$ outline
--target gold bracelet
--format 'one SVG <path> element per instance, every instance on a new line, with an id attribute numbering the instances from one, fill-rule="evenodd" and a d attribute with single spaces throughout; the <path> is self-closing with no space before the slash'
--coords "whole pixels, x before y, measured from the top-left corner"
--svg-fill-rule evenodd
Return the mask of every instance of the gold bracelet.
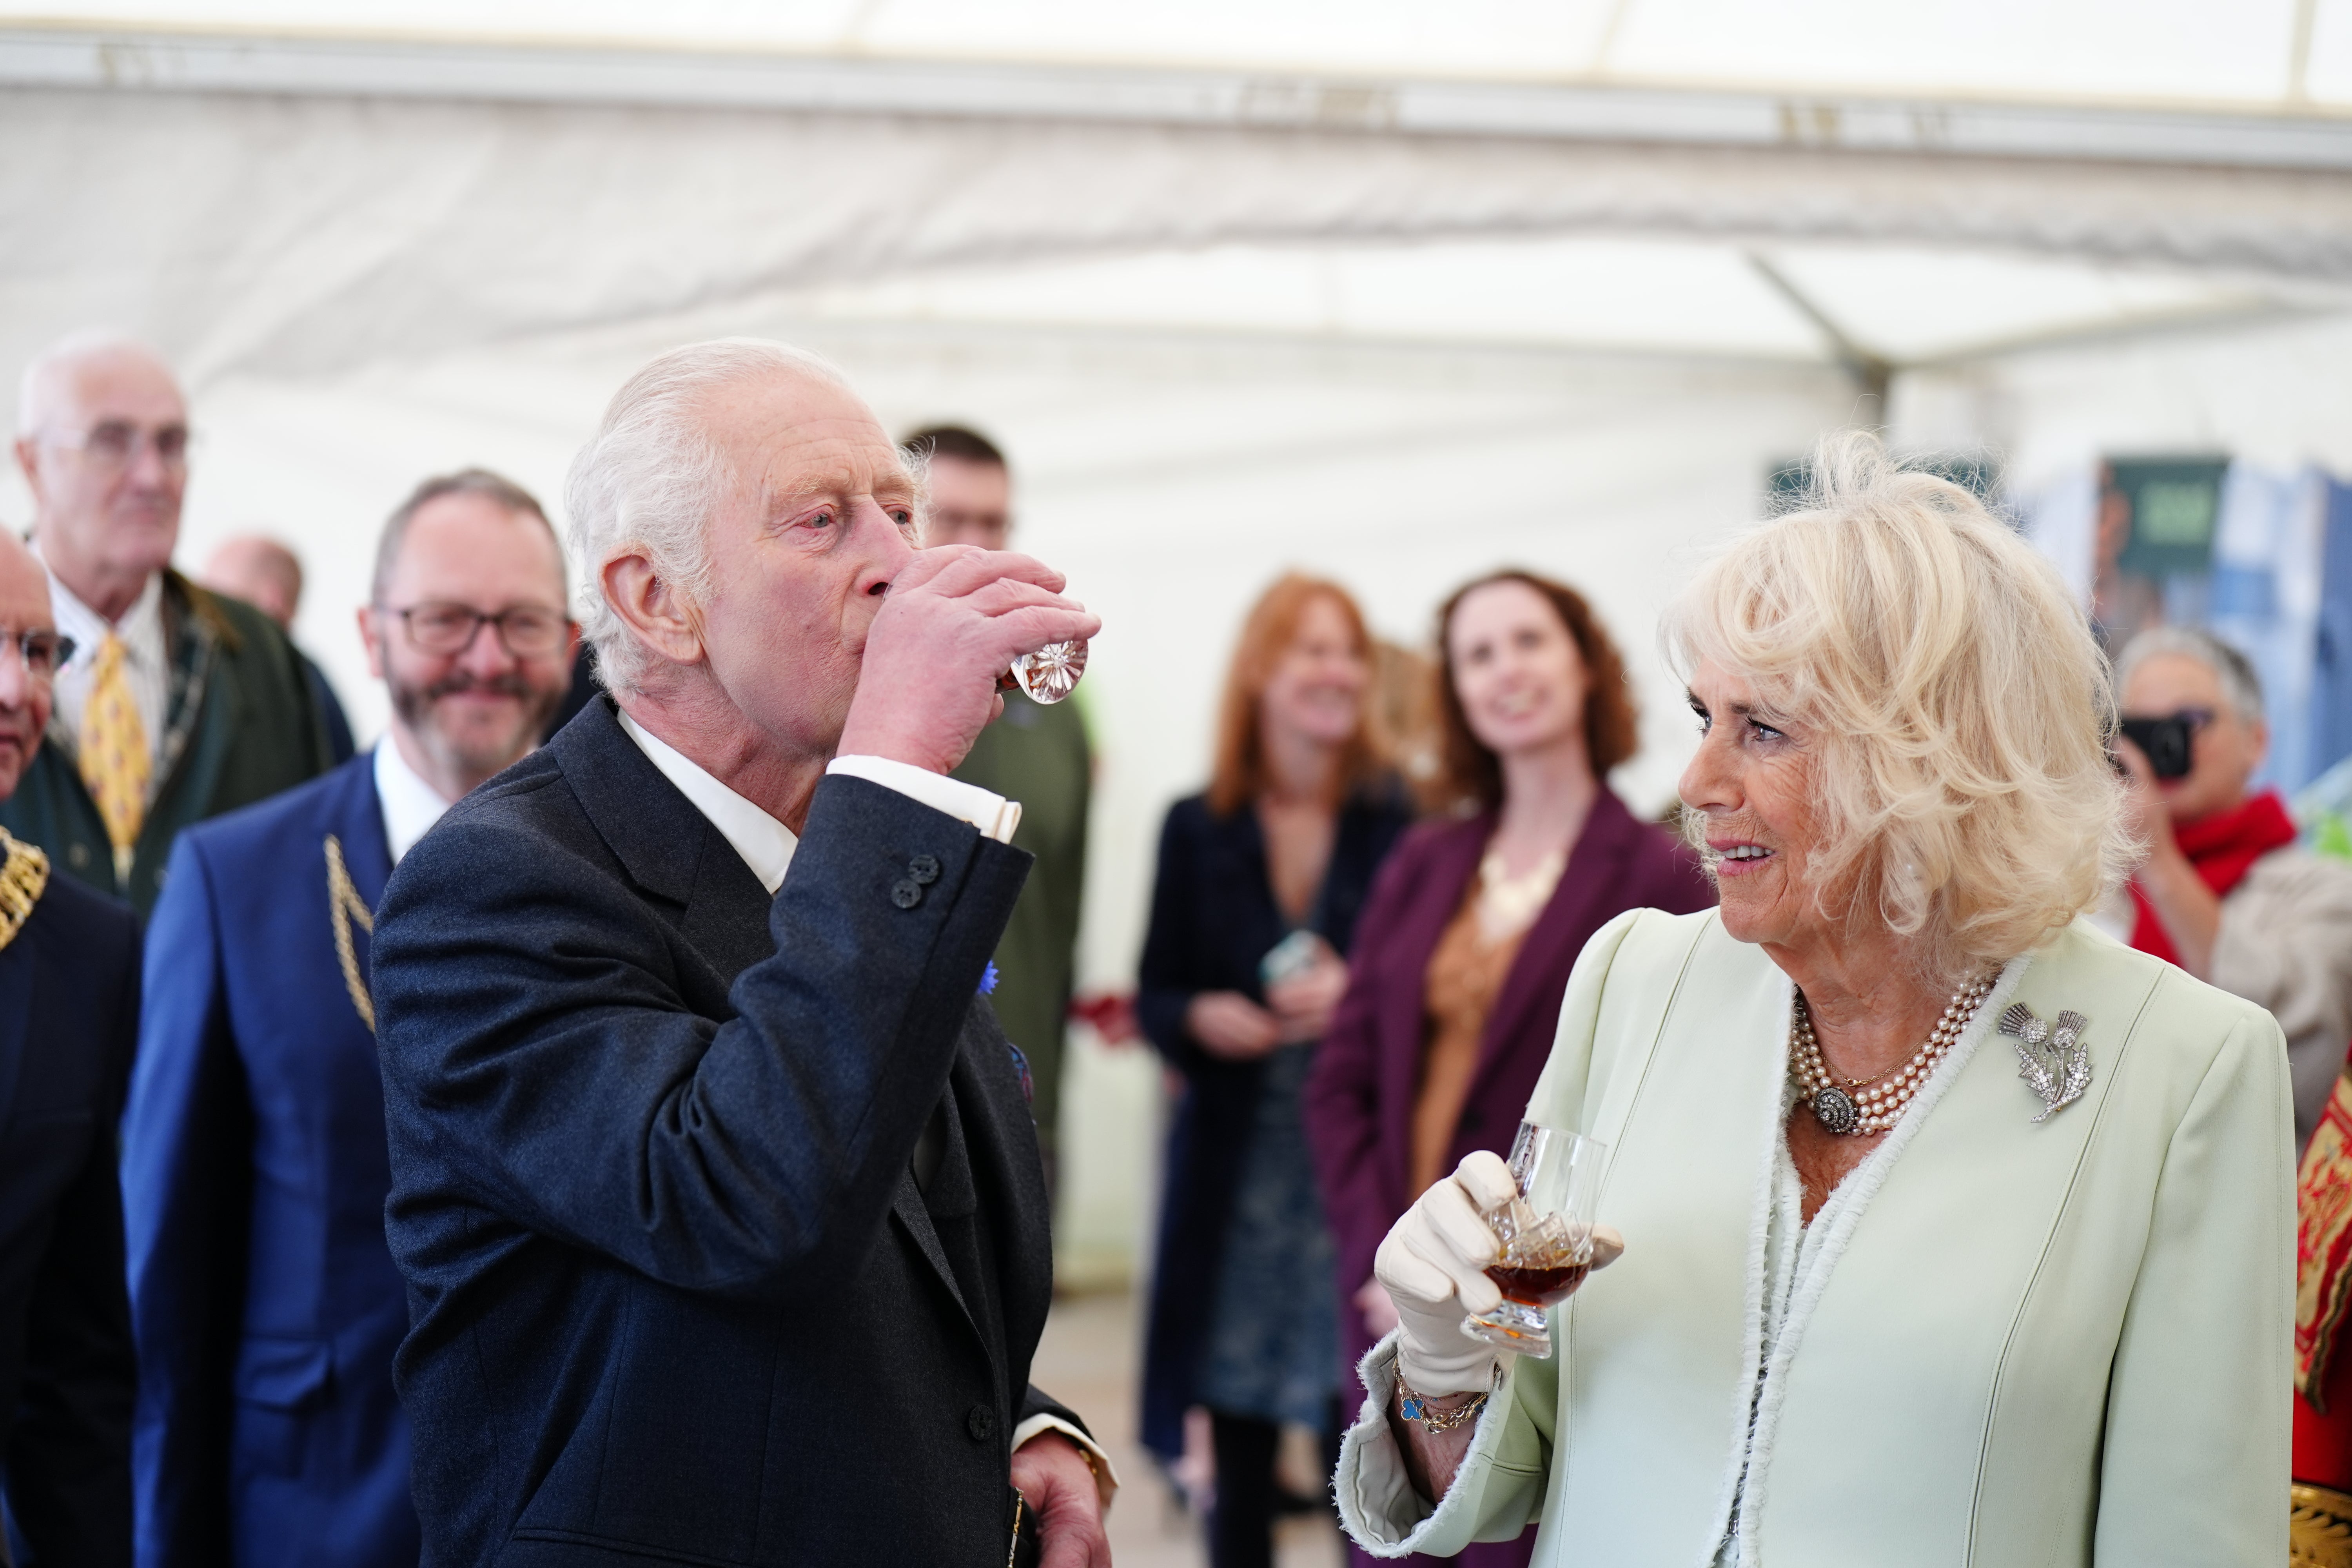
<path id="1" fill-rule="evenodd" d="M 1438 1413 L 1429 1410 L 1428 1397 L 1414 1391 L 1404 1382 L 1400 1369 L 1397 1377 L 1397 1389 L 1399 1396 L 1399 1413 L 1403 1418 L 1419 1423 L 1429 1435 L 1435 1435 L 1453 1430 L 1473 1420 L 1489 1399 L 1492 1390 L 1476 1393 L 1465 1405 L 1449 1412 Z"/>

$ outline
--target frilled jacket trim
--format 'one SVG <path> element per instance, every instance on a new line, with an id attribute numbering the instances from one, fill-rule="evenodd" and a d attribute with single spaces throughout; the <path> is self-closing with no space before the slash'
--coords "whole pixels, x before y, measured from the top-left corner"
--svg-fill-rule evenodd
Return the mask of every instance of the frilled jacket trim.
<path id="1" fill-rule="evenodd" d="M 1774 1201 L 1774 1170 L 1787 1156 L 1781 1119 L 1775 1118 L 1752 1220 L 1749 1281 L 1743 1341 L 1761 1375 L 1751 1373 L 1745 1405 L 1754 1412 L 1727 1462 L 1720 1508 L 1718 1546 L 1702 1560 L 1701 1568 L 1719 1561 L 1721 1542 L 1729 1542 L 1738 1568 L 1759 1568 L 1761 1560 L 1757 1533 L 1764 1510 L 1777 1431 L 1792 1365 L 1808 1325 L 1863 1215 L 1905 1149 L 1994 1027 L 2032 961 L 2030 952 L 2009 962 L 1970 1023 L 1883 1144 L 1845 1178 L 1817 1214 L 1793 1264 L 1797 1283 L 1768 1360 L 1762 1351 L 1765 1317 L 1765 1255 Z"/>

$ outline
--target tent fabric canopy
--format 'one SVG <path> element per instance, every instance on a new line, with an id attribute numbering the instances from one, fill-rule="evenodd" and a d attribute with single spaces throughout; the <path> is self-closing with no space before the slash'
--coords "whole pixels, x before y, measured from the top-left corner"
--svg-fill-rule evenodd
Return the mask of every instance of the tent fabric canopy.
<path id="1" fill-rule="evenodd" d="M 650 320 L 720 302 L 1243 245 L 1345 256 L 1454 242 L 1452 276 L 1422 267 L 1417 284 L 1433 300 L 1491 289 L 1474 242 L 1643 237 L 1737 250 L 1802 246 L 1966 253 L 2158 276 L 2172 286 L 2155 316 L 2336 306 L 2352 288 L 2352 178 L 2326 166 L 2244 167 L 2079 155 L 2099 138 L 2077 136 L 2072 156 L 1871 151 L 1821 144 L 1801 116 L 1786 141 L 1762 143 L 1731 119 L 1715 145 L 1703 94 L 1669 141 L 1578 135 L 1488 135 L 1171 119 L 1157 122 L 996 111 L 945 114 L 500 100 L 497 76 L 512 54 L 444 44 L 429 62 L 451 97 L 328 90 L 370 58 L 412 58 L 418 45 L 358 43 L 283 56 L 271 82 L 323 72 L 314 90 L 178 90 L 173 43 L 17 30 L 0 44 L 40 42 L 53 80 L 58 49 L 88 49 L 114 89 L 21 88 L 0 99 L 0 132 L 19 153 L 2 166 L 10 323 L 100 318 L 145 322 L 199 375 L 247 368 L 303 374 L 478 342 Z M 2000 346 L 2032 331 L 2138 324 L 2147 308 L 2125 299 L 2058 321 L 1983 321 L 1980 345 Z M 1724 353 L 1768 352 L 1788 316 L 1776 305 L 1765 328 L 1727 332 Z M 2352 123 L 2305 118 L 2304 127 L 2352 153 Z M 1583 341 L 1619 347 L 1643 336 L 1600 321 Z M 1935 325 L 1894 323 L 1890 342 L 1937 341 Z M 1125 314 L 1139 327 L 1172 324 L 1148 301 Z M 1444 337 L 1443 320 L 1371 328 Z M 1836 321 L 1843 284 L 1811 302 Z M 1706 349 L 1672 333 L 1654 346 L 1686 353 Z M 1803 353 L 1836 356 L 1808 326 Z M 1752 277 L 1703 288 L 1754 292 Z M 1937 353 L 1974 346 L 1944 331 Z"/>

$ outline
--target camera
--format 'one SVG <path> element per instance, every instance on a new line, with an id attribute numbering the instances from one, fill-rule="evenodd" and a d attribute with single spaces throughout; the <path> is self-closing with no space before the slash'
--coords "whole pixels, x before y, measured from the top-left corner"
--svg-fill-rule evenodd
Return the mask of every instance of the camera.
<path id="1" fill-rule="evenodd" d="M 2120 732 L 2134 742 L 2147 758 L 2154 775 L 2160 779 L 2178 779 L 2190 772 L 2192 725 L 2187 718 L 2177 717 L 2125 719 L 2120 723 Z"/>

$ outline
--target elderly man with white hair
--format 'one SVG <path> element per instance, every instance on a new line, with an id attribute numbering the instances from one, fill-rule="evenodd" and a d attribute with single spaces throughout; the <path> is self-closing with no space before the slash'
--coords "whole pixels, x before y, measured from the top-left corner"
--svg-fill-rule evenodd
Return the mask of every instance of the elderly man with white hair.
<path id="1" fill-rule="evenodd" d="M 2287 1037 L 2299 1146 L 2310 1140 L 2352 1042 L 2352 868 L 2298 849 L 2297 830 L 2276 790 L 2251 791 L 2249 784 L 2266 755 L 2268 737 L 2260 678 L 2243 654 L 2202 629 L 2162 626 L 2135 637 L 2117 662 L 2124 731 L 2116 749 L 2131 772 L 2131 821 L 2149 855 L 2121 898 L 2102 913 L 2102 922 L 2137 947 L 2272 1012 Z"/>
<path id="2" fill-rule="evenodd" d="M 156 898 L 172 843 L 181 828 L 309 781 L 331 765 L 326 731 L 298 656 L 281 629 L 251 605 L 198 586 L 171 568 L 189 470 L 190 432 L 185 401 L 170 370 L 145 346 L 110 334 L 83 331 L 56 342 L 26 368 L 18 395 L 16 457 L 34 497 L 33 545 L 46 565 L 58 629 L 75 643 L 75 655 L 58 673 L 48 738 L 15 797 L 0 808 L 0 826 L 46 848 L 60 869 L 147 912 Z"/>
<path id="3" fill-rule="evenodd" d="M 574 551 L 595 584 L 587 626 L 608 690 L 541 749 L 455 806 L 396 868 L 375 921 L 373 972 L 393 1179 L 386 1229 L 412 1307 L 394 1375 L 415 1430 L 415 1490 L 428 1562 L 542 1564 L 1107 1564 L 1100 1514 L 1113 1478 L 1079 1421 L 1027 1382 L 1052 1288 L 1046 1202 L 1024 1066 L 982 994 L 1030 858 L 1009 844 L 1018 805 L 946 776 L 998 709 L 997 679 L 1017 656 L 1099 629 L 1049 568 L 1027 557 L 967 547 L 918 552 L 918 482 L 871 413 L 828 365 L 782 345 L 732 339 L 665 353 L 622 387 L 570 477 Z"/>

